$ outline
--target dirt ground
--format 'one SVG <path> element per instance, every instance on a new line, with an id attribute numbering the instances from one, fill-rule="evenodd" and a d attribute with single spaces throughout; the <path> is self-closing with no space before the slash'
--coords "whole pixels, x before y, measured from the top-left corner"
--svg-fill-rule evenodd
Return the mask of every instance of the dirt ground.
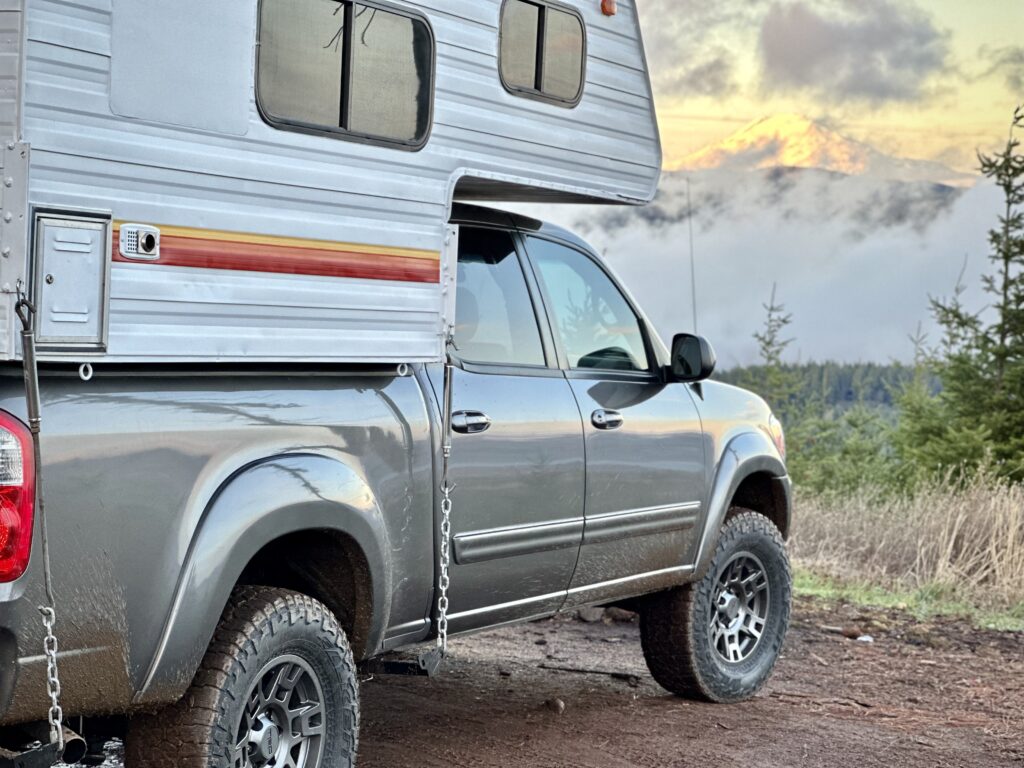
<path id="1" fill-rule="evenodd" d="M 613 621 L 608 617 L 590 624 L 568 616 L 457 639 L 452 642 L 453 656 L 438 679 L 377 676 L 363 679 L 360 768 L 519 768 L 594 768 L 714 766 L 886 768 L 1024 766 L 1024 634 L 979 631 L 956 619 L 940 619 L 924 624 L 900 613 L 799 598 L 784 653 L 771 682 L 755 699 L 739 705 L 723 706 L 691 702 L 668 695 L 653 682 L 643 662 L 636 621 Z M 113 744 L 104 768 L 121 768 L 120 744 Z M 854 639 L 869 634 L 874 642 Z"/>
<path id="2" fill-rule="evenodd" d="M 452 641 L 453 658 L 438 680 L 376 676 L 362 684 L 363 722 L 359 765 L 363 768 L 479 766 L 502 768 L 753 765 L 765 768 L 776 766 L 1024 766 L 1024 635 L 979 631 L 958 620 L 940 619 L 923 625 L 899 613 L 800 599 L 783 656 L 770 684 L 754 700 L 740 705 L 720 706 L 685 701 L 668 695 L 654 683 L 643 664 L 636 622 L 584 622 L 566 617 L 495 631 Z M 872 643 L 845 637 L 841 631 L 872 636 Z"/>

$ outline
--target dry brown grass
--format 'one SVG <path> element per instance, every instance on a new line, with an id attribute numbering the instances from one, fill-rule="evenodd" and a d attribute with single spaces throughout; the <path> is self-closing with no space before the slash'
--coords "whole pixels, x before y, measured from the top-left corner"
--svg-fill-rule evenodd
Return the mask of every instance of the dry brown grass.
<path id="1" fill-rule="evenodd" d="M 866 488 L 854 498 L 798 497 L 792 546 L 795 559 L 803 566 L 839 578 L 898 589 L 940 588 L 979 605 L 1007 607 L 1024 603 L 1024 486 L 1007 486 L 983 476 L 962 487 L 940 482 L 905 499 L 894 499 L 880 491 Z"/>

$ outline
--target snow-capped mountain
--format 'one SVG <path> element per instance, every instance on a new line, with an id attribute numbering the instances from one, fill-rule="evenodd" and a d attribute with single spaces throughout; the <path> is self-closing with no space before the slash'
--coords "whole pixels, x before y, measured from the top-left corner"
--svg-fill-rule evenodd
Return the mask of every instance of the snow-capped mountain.
<path id="1" fill-rule="evenodd" d="M 740 171 L 781 167 L 808 168 L 894 181 L 922 181 L 953 186 L 972 186 L 979 177 L 956 171 L 938 162 L 892 157 L 867 144 L 850 138 L 817 121 L 796 114 L 780 114 L 755 121 L 721 141 L 684 157 L 672 170 L 698 170 L 723 169 Z"/>

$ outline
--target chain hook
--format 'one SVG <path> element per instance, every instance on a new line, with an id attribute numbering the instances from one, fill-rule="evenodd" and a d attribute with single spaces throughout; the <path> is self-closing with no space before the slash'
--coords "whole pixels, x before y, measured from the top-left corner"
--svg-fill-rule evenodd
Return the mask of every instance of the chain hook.
<path id="1" fill-rule="evenodd" d="M 44 645 L 47 691 L 50 702 L 48 717 L 51 743 L 62 753 L 65 745 L 63 726 L 63 712 L 60 704 L 61 686 L 58 671 L 58 640 L 55 633 L 56 616 L 45 511 L 42 489 L 42 465 L 40 441 L 40 399 L 33 324 L 36 308 L 25 294 L 23 281 L 19 278 L 16 284 L 17 301 L 14 310 L 22 326 L 21 336 L 27 413 L 33 440 L 34 463 L 36 468 L 35 499 L 36 513 L 40 530 L 40 539 L 45 591 L 47 604 L 39 607 L 45 631 Z"/>
<path id="2" fill-rule="evenodd" d="M 32 332 L 32 319 L 36 312 L 35 306 L 27 297 L 24 291 L 24 282 L 19 278 L 16 284 L 16 291 L 17 301 L 14 308 L 17 316 L 22 325 L 23 332 Z"/>

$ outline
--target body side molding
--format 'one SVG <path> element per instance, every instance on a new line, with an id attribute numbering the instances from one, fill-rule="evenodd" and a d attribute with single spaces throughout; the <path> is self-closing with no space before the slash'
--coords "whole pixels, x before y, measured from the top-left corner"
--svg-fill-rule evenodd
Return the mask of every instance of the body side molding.
<path id="1" fill-rule="evenodd" d="M 684 503 L 618 511 L 585 518 L 576 518 L 540 524 L 511 527 L 459 534 L 453 538 L 453 550 L 455 561 L 461 565 L 578 546 L 582 541 L 583 545 L 600 543 L 629 537 L 650 535 L 691 528 L 697 523 L 701 503 L 696 501 Z"/>
<path id="2" fill-rule="evenodd" d="M 583 545 L 603 543 L 630 537 L 653 535 L 692 528 L 697 522 L 701 505 L 699 501 L 627 510 L 587 517 L 583 541 Z"/>
<path id="3" fill-rule="evenodd" d="M 453 551 L 455 562 L 462 565 L 579 546 L 584 527 L 584 517 L 546 523 L 511 527 L 455 535 L 453 542 Z"/>

